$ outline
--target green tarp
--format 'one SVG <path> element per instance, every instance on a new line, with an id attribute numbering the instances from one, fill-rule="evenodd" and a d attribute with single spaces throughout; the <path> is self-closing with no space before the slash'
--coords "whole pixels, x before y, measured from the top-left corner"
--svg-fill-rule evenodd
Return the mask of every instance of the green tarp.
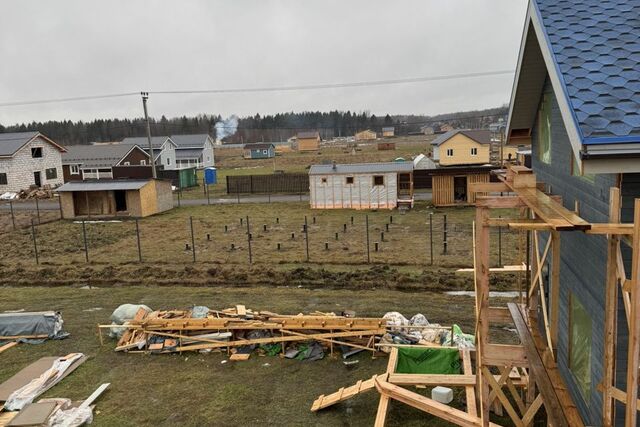
<path id="1" fill-rule="evenodd" d="M 395 372 L 403 374 L 460 374 L 460 361 L 459 350 L 456 348 L 430 348 L 426 349 L 411 347 L 398 347 L 398 359 Z"/>

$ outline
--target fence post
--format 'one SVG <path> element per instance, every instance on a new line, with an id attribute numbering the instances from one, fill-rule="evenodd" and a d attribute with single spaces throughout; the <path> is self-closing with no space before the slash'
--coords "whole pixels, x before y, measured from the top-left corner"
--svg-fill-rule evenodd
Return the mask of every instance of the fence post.
<path id="1" fill-rule="evenodd" d="M 190 227 L 192 247 L 193 262 L 195 263 L 196 261 L 196 257 L 195 242 L 193 224 L 193 218 L 194 217 L 190 216 Z"/>
<path id="2" fill-rule="evenodd" d="M 237 203 L 240 204 L 240 196 L 238 182 L 236 179 L 236 191 L 237 199 Z"/>
<path id="3" fill-rule="evenodd" d="M 429 237 L 430 247 L 430 265 L 433 265 L 433 214 L 431 211 L 429 214 L 429 231 L 430 239 Z"/>
<path id="4" fill-rule="evenodd" d="M 61 197 L 62 196 L 58 195 L 59 209 L 60 215 L 60 219 L 63 219 L 63 213 L 61 201 Z"/>
<path id="5" fill-rule="evenodd" d="M 369 229 L 369 225 L 368 214 L 366 214 L 365 217 L 366 238 L 367 254 L 367 263 L 370 263 L 370 248 Z"/>
<path id="6" fill-rule="evenodd" d="M 178 189 L 178 207 L 181 207 L 181 189 Z"/>
<path id="7" fill-rule="evenodd" d="M 502 228 L 500 225 L 498 228 L 498 267 L 502 267 Z M 501 216 L 498 217 L 501 218 Z"/>
<path id="8" fill-rule="evenodd" d="M 137 217 L 135 220 L 136 229 L 137 245 L 139 262 L 141 263 L 143 262 L 141 249 L 141 245 L 139 227 L 139 221 Z"/>
<path id="9" fill-rule="evenodd" d="M 9 201 L 11 216 L 13 228 L 14 231 L 16 229 L 15 218 L 13 206 L 13 202 L 11 201 Z"/>
<path id="10" fill-rule="evenodd" d="M 210 197 L 209 186 L 210 185 L 206 184 L 206 189 L 207 201 L 207 205 L 210 205 Z"/>
<path id="11" fill-rule="evenodd" d="M 444 217 L 443 222 L 443 254 L 446 255 L 447 253 L 447 216 L 446 214 L 442 216 Z"/>
<path id="12" fill-rule="evenodd" d="M 90 262 L 89 261 L 88 244 L 86 230 L 86 226 L 85 221 L 83 218 L 82 223 L 83 239 L 84 243 L 85 257 L 86 262 Z"/>
<path id="13" fill-rule="evenodd" d="M 306 255 L 306 260 L 308 263 L 310 259 L 309 254 L 309 241 L 308 228 L 307 217 L 305 214 L 304 221 L 304 231 L 305 235 Z"/>
<path id="14" fill-rule="evenodd" d="M 249 264 L 252 264 L 252 259 L 251 234 L 249 218 L 248 214 L 246 217 L 247 232 L 248 250 L 249 260 Z"/>
<path id="15" fill-rule="evenodd" d="M 38 224 L 41 224 L 41 219 L 40 215 L 39 202 L 37 197 L 35 197 L 36 207 L 38 222 Z"/>
<path id="16" fill-rule="evenodd" d="M 39 260 L 37 242 L 36 235 L 36 231 L 33 218 L 32 217 L 31 222 L 32 236 L 34 245 L 34 249 L 36 264 L 40 265 L 39 264 Z"/>

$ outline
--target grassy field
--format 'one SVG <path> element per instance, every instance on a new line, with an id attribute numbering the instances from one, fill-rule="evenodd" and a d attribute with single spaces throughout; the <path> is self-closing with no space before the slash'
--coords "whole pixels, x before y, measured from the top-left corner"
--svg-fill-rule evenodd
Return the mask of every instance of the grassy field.
<path id="1" fill-rule="evenodd" d="M 391 309 L 409 316 L 421 311 L 430 321 L 445 324 L 456 322 L 466 331 L 473 331 L 473 298 L 445 296 L 441 293 L 427 292 L 411 293 L 383 290 L 370 291 L 303 289 L 288 286 L 243 288 L 225 287 L 208 288 L 143 286 L 83 289 L 78 287 L 60 287 L 0 288 L 0 310 L 60 310 L 64 315 L 65 329 L 72 334 L 67 340 L 49 341 L 41 345 L 20 345 L 2 353 L 0 367 L 0 383 L 39 357 L 81 351 L 90 357 L 86 363 L 43 396 L 85 399 L 100 383 L 111 382 L 111 387 L 97 402 L 94 426 L 204 426 L 272 425 L 291 426 L 309 425 L 324 426 L 369 426 L 373 424 L 377 406 L 377 394 L 373 391 L 315 414 L 309 411 L 312 402 L 319 394 L 326 394 L 385 370 L 386 358 L 373 359 L 368 355 L 354 356 L 360 362 L 355 369 L 347 369 L 339 359 L 326 358 L 317 362 L 303 362 L 253 355 L 249 361 L 222 364 L 227 354 L 140 355 L 113 353 L 114 341 L 107 340 L 101 347 L 96 331 L 96 324 L 107 322 L 112 311 L 121 303 L 144 303 L 155 309 L 187 307 L 194 304 L 206 305 L 212 308 L 222 308 L 241 303 L 253 308 L 288 313 L 352 309 L 360 316 L 380 316 Z M 448 424 L 404 405 L 392 401 L 387 426 L 443 426 Z M 514 334 L 501 329 L 491 331 L 499 342 L 513 342 Z M 464 392 L 456 390 L 456 405 L 460 404 Z"/>
<path id="2" fill-rule="evenodd" d="M 457 208 L 435 209 L 423 202 L 404 215 L 393 211 L 310 210 L 306 203 L 274 203 L 268 204 L 215 205 L 180 208 L 139 221 L 140 241 L 143 263 L 139 263 L 134 221 L 86 223 L 88 251 L 90 263 L 86 263 L 82 227 L 80 222 L 64 221 L 37 226 L 37 238 L 40 266 L 35 265 L 34 246 L 29 229 L 8 233 L 0 242 L 0 284 L 26 284 L 43 280 L 58 284 L 68 280 L 101 280 L 112 283 L 154 280 L 168 283 L 183 280 L 207 284 L 229 282 L 240 284 L 253 280 L 258 284 L 270 284 L 282 279 L 293 280 L 299 278 L 302 282 L 325 286 L 335 280 L 339 272 L 344 273 L 343 283 L 354 279 L 350 286 L 366 286 L 367 281 L 385 280 L 388 285 L 425 286 L 466 288 L 471 285 L 470 278 L 453 274 L 454 269 L 472 266 L 471 232 L 474 208 Z M 518 233 L 502 231 L 502 264 L 516 264 L 521 255 L 517 249 L 521 237 Z M 498 265 L 498 230 L 492 234 L 492 264 Z M 307 244 L 302 227 L 307 216 L 309 261 L 307 263 Z M 192 218 L 193 223 L 196 261 L 194 264 L 190 227 Z M 444 254 L 444 215 L 447 219 L 447 253 Z M 304 272 L 306 267 L 328 271 L 326 275 Z M 369 263 L 367 257 L 366 216 L 369 220 Z M 250 248 L 247 236 L 247 215 L 252 236 Z M 433 240 L 434 265 L 430 265 L 431 236 Z M 433 234 L 429 232 L 429 213 L 433 213 Z M 374 274 L 369 273 L 373 267 L 381 270 Z"/>
<path id="3" fill-rule="evenodd" d="M 400 156 L 408 160 L 419 154 L 429 152 L 431 148 L 429 142 L 433 138 L 426 136 L 412 136 L 387 139 L 396 143 L 396 150 L 388 151 L 378 151 L 375 142 L 360 145 L 354 155 L 349 148 L 341 147 L 324 147 L 318 152 L 291 152 L 278 155 L 272 159 L 263 159 L 247 160 L 242 157 L 242 149 L 216 149 L 215 155 L 218 183 L 209 187 L 211 198 L 226 196 L 226 176 L 234 175 L 247 175 L 270 174 L 277 170 L 288 172 L 304 173 L 308 171 L 309 166 L 327 161 L 335 161 L 339 163 L 356 163 L 392 161 Z M 180 195 L 184 198 L 206 198 L 202 187 L 197 187 L 184 190 Z M 198 171 L 198 182 L 202 183 L 202 171 Z"/>

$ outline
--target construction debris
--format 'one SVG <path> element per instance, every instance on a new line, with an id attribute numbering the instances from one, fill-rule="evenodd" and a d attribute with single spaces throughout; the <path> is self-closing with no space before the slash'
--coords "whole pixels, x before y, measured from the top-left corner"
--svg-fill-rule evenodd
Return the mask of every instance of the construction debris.
<path id="1" fill-rule="evenodd" d="M 283 315 L 267 311 L 254 311 L 242 305 L 223 310 L 215 310 L 202 306 L 197 306 L 190 310 L 176 310 L 154 311 L 145 306 L 125 305 L 118 308 L 112 316 L 113 325 L 99 325 L 99 329 L 107 328 L 119 333 L 111 335 L 119 337 L 115 351 L 131 352 L 166 353 L 190 351 L 209 352 L 236 349 L 231 360 L 248 357 L 237 354 L 249 354 L 254 351 L 273 356 L 278 354 L 300 360 L 317 360 L 323 358 L 327 347 L 332 354 L 335 346 L 343 346 L 348 352 L 356 349 L 377 352 L 375 344 L 387 331 L 387 320 L 380 318 L 363 318 L 339 316 L 333 313 L 314 312 L 309 314 Z M 138 310 L 132 315 L 134 306 Z"/>

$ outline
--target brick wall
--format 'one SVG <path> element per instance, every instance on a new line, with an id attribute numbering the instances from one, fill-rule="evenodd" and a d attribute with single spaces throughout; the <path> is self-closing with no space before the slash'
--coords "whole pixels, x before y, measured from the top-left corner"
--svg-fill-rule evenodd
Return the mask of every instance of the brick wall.
<path id="1" fill-rule="evenodd" d="M 42 185 L 50 184 L 53 187 L 63 184 L 63 175 L 61 155 L 59 150 L 41 138 L 39 137 L 23 147 L 10 159 L 0 159 L 0 173 L 7 173 L 7 185 L 0 185 L 0 193 L 8 191 L 16 192 L 28 188 L 35 183 L 34 176 L 34 171 L 40 171 Z M 42 158 L 33 158 L 31 154 L 31 148 L 42 147 Z M 55 179 L 47 179 L 45 170 L 50 168 L 56 168 L 57 176 Z"/>

